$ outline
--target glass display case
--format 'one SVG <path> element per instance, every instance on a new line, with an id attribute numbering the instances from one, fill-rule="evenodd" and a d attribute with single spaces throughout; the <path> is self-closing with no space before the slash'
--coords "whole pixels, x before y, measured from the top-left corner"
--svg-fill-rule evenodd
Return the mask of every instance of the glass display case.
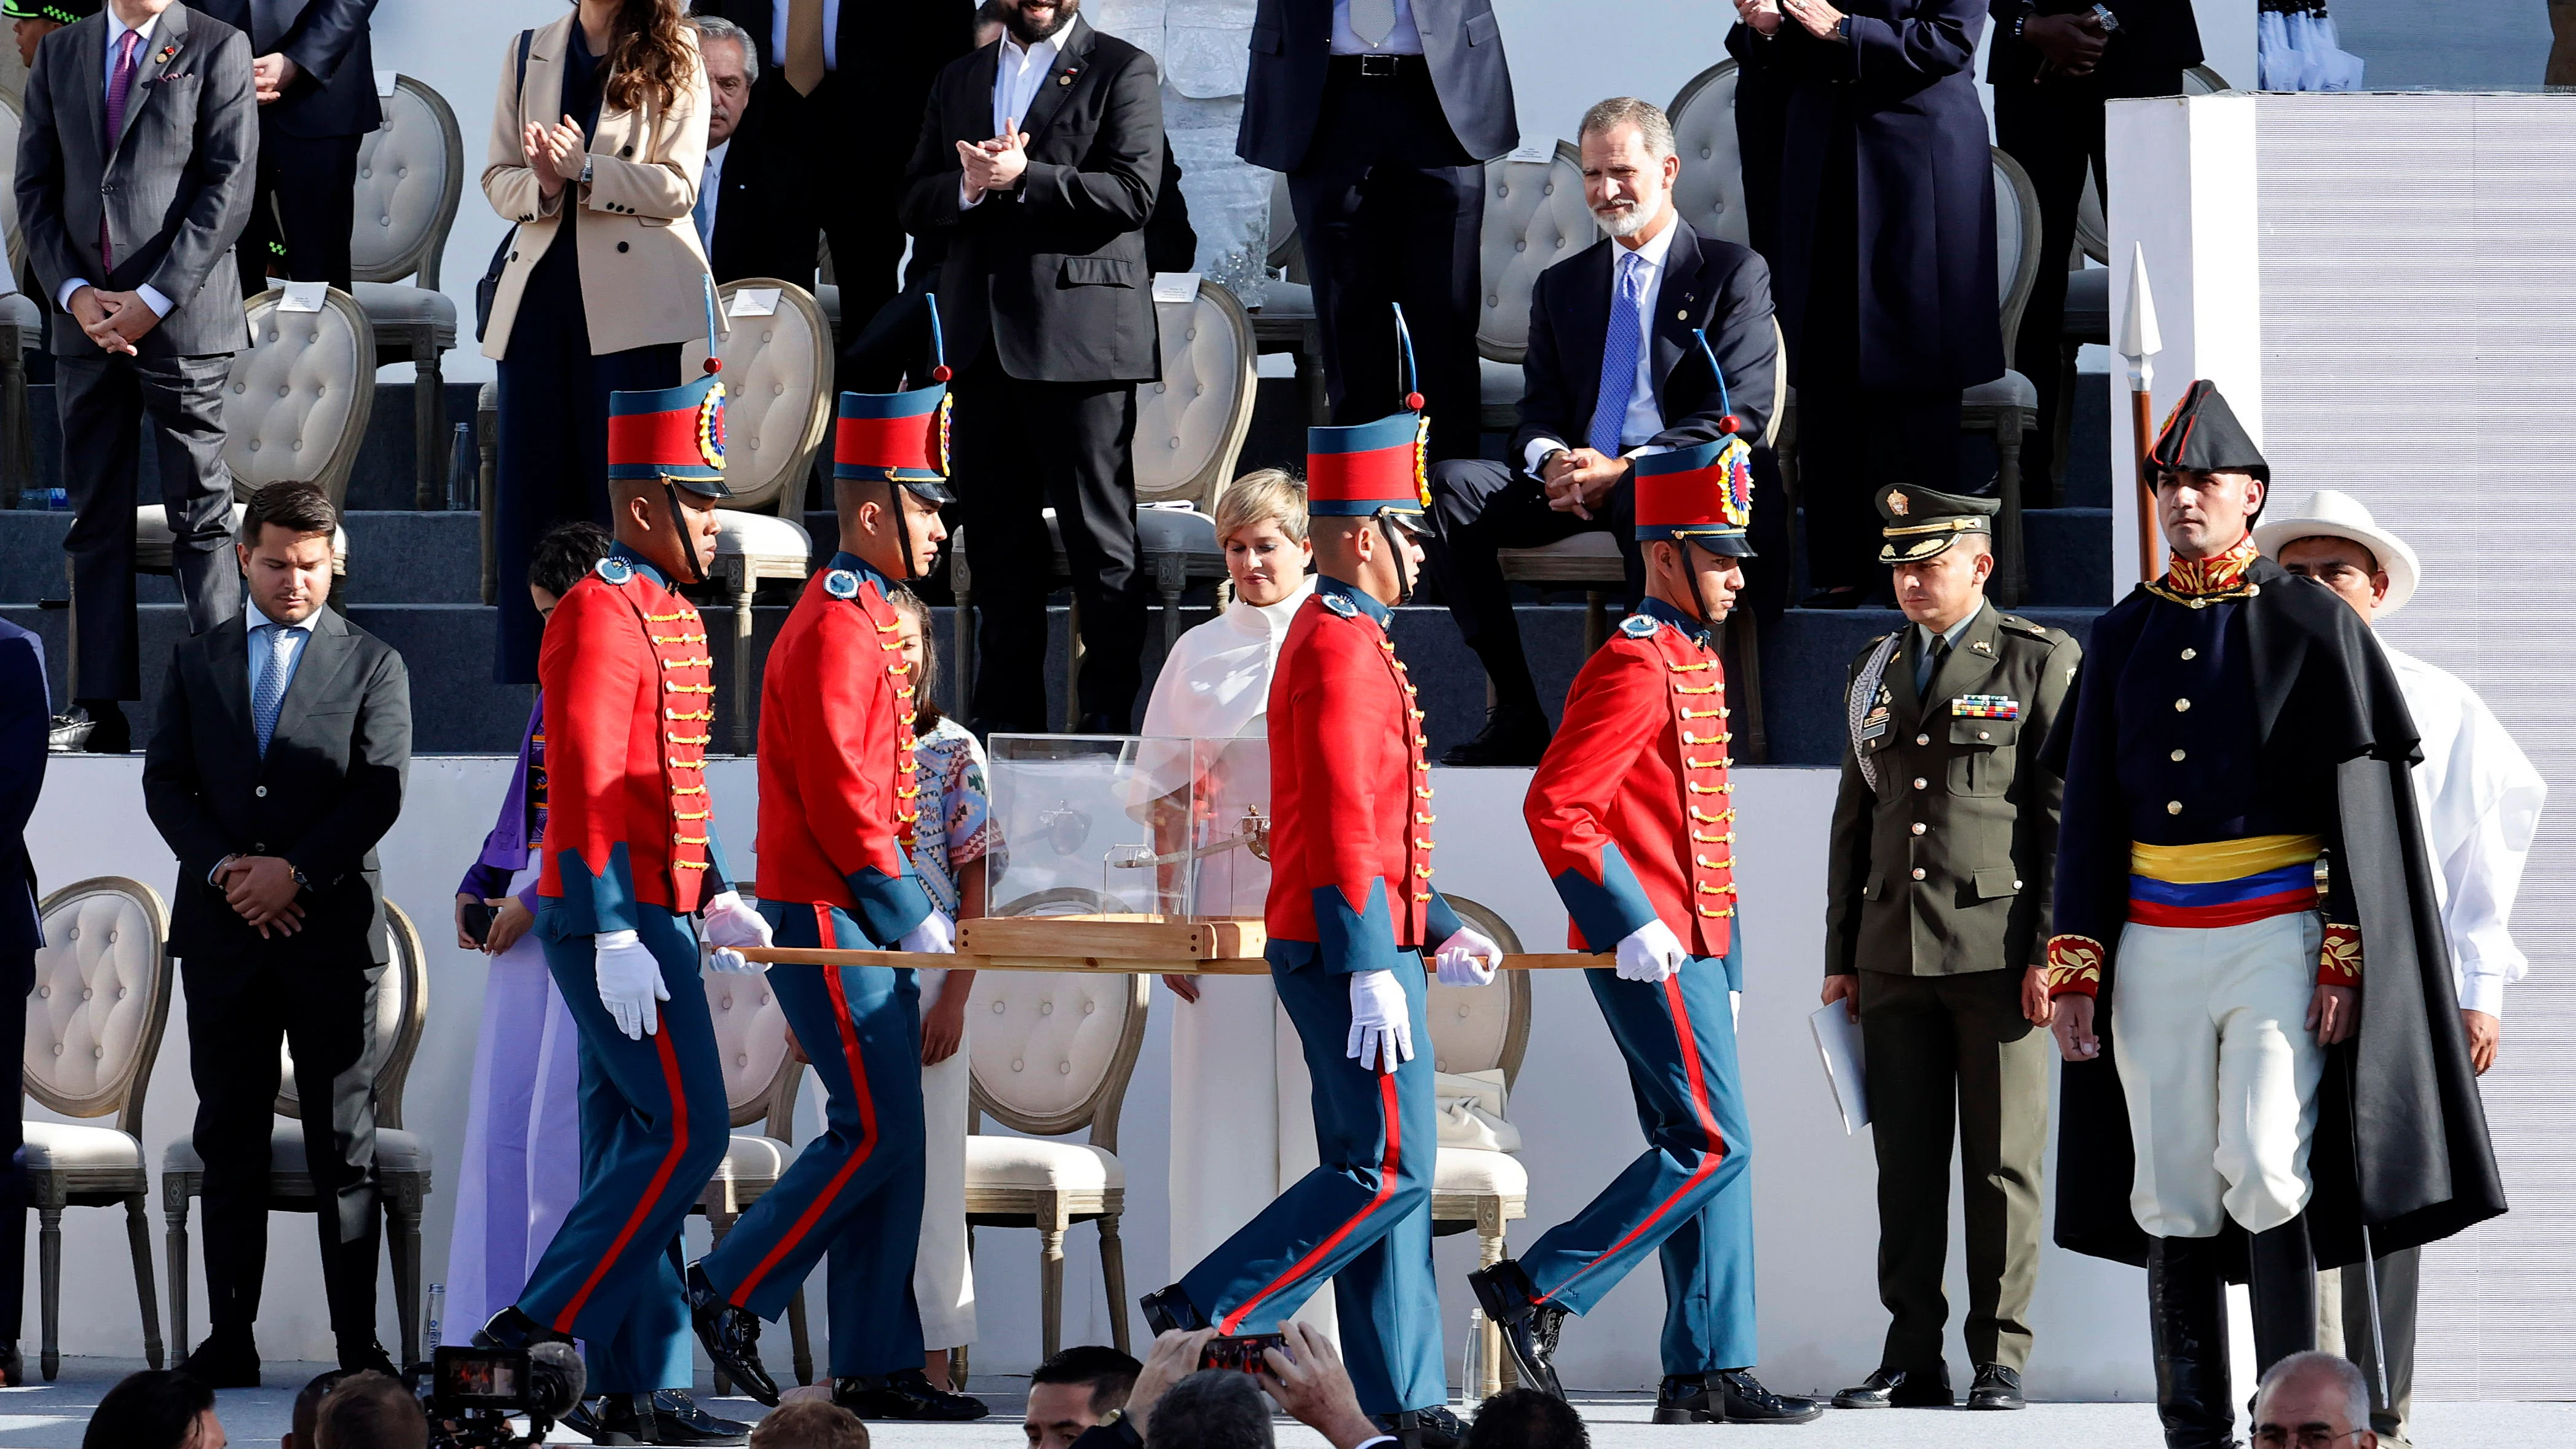
<path id="1" fill-rule="evenodd" d="M 988 741 L 991 818 L 999 843 L 986 857 L 988 910 L 992 916 L 1087 915 L 1189 922 L 1258 919 L 1269 884 L 1269 764 L 1267 739 L 994 734 Z"/>

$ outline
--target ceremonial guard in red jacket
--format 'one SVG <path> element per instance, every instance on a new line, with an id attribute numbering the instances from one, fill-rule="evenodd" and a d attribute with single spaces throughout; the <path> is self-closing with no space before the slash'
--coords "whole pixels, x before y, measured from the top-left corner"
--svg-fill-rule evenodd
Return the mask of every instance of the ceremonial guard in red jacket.
<path id="1" fill-rule="evenodd" d="M 612 393 L 608 443 L 614 549 L 558 603 L 539 660 L 550 785 L 536 931 L 582 1040 L 583 1190 L 514 1305 L 493 1317 L 482 1337 L 505 1347 L 582 1338 L 590 1349 L 591 1390 L 607 1394 L 596 1423 L 644 1442 L 667 1442 L 652 1391 L 669 1387 L 675 1360 L 685 1385 L 689 1323 L 678 1254 L 679 1231 L 727 1149 L 729 1122 L 720 1058 L 700 977 L 699 934 L 721 949 L 767 944 L 770 930 L 731 887 L 703 769 L 714 726 L 712 662 L 704 621 L 675 586 L 702 581 L 714 555 L 723 478 L 723 387 L 712 374 L 679 389 Z M 758 971 L 731 948 L 715 951 L 717 970 Z"/>
<path id="2" fill-rule="evenodd" d="M 888 394 L 840 395 L 833 467 L 841 549 L 808 584 L 767 657 L 759 732 L 758 908 L 786 947 L 952 952 L 955 924 L 933 907 L 906 859 L 917 816 L 912 723 L 919 681 L 902 655 L 891 595 L 930 566 L 946 536 L 938 509 L 953 498 L 946 484 L 947 370 L 937 365 L 929 386 Z M 688 1277 L 695 1326 L 712 1359 L 766 1404 L 779 1396 L 756 1351 L 760 1319 L 776 1320 L 827 1249 L 833 1398 L 867 1419 L 966 1420 L 983 1416 L 984 1404 L 930 1385 L 911 1277 L 923 1198 L 924 1146 L 918 989 L 907 967 L 780 965 L 769 977 L 780 1007 L 827 1088 L 826 1129 Z"/>
<path id="3" fill-rule="evenodd" d="M 1501 949 L 1462 922 L 1432 885 L 1433 809 L 1422 714 L 1389 630 L 1420 569 L 1424 421 L 1410 393 L 1404 411 L 1370 424 L 1310 429 L 1308 488 L 1318 586 L 1291 623 L 1274 675 L 1268 708 L 1274 819 L 1266 951 L 1282 1004 L 1297 1027 L 1314 1086 L 1319 1164 L 1177 1283 L 1143 1300 L 1155 1331 L 1212 1326 L 1227 1334 L 1273 1333 L 1326 1279 L 1334 1280 L 1342 1348 L 1362 1406 L 1408 1448 L 1443 1449 L 1464 1437 L 1447 1399 L 1428 1210 L 1436 1148 L 1436 1115 L 1427 1045 L 1425 952 L 1445 983 L 1486 984 Z"/>
<path id="4" fill-rule="evenodd" d="M 1730 993 L 1741 989 L 1731 762 L 1732 718 L 1713 630 L 1729 612 L 1742 581 L 1751 486 L 1748 445 L 1732 434 L 1699 446 L 1635 459 L 1636 533 L 1645 550 L 1648 595 L 1576 675 L 1557 734 L 1534 774 L 1524 811 L 1540 856 L 1570 913 L 1570 945 L 1616 959 L 1585 974 L 1627 1064 L 1648 1148 L 1590 1204 L 1523 1253 L 1471 1275 L 1471 1284 L 1528 1384 L 1562 1396 L 1551 1360 L 1565 1315 L 1585 1313 L 1647 1257 L 1660 1253 L 1668 1298 L 1656 1423 L 1809 1421 L 1822 1411 L 1810 1400 L 1774 1395 L 1756 1379 L 1752 1202 L 1746 1125 Z"/>

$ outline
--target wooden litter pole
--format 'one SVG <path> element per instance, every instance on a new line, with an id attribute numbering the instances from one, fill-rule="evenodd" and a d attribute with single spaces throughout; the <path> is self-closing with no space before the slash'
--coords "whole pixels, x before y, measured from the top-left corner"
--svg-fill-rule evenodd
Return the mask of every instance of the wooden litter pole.
<path id="1" fill-rule="evenodd" d="M 957 954 L 850 949 L 771 947 L 742 949 L 747 960 L 770 965 L 865 965 L 935 969 L 1042 971 L 1102 974 L 1267 976 L 1266 933 L 1259 919 L 1180 921 L 1148 916 L 1068 915 L 975 918 L 961 924 Z M 1567 952 L 1506 955 L 1500 965 L 1505 970 L 1576 969 L 1613 966 L 1614 956 Z M 714 947 L 702 943 L 702 957 Z"/>

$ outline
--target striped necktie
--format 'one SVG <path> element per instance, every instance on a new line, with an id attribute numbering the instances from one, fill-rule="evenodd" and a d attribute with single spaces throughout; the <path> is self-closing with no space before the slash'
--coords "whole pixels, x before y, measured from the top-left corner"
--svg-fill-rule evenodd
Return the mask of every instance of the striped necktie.
<path id="1" fill-rule="evenodd" d="M 272 623 L 258 626 L 267 636 L 269 658 L 253 699 L 254 726 L 260 756 L 264 759 L 270 745 L 289 677 L 295 630 Z"/>
<path id="2" fill-rule="evenodd" d="M 1635 385 L 1637 366 L 1644 349 L 1643 290 L 1646 268 L 1637 251 L 1619 248 L 1619 281 L 1607 328 L 1598 393 L 1586 440 L 1590 447 L 1608 457 L 1619 456 L 1622 429 Z"/>
<path id="3" fill-rule="evenodd" d="M 102 153 L 112 158 L 121 135 L 138 66 L 137 61 L 142 37 L 139 31 L 128 28 L 119 38 L 115 66 L 107 86 L 104 135 Z M 112 271 L 114 265 L 109 221 L 103 209 L 100 230 L 100 255 L 103 269 Z"/>

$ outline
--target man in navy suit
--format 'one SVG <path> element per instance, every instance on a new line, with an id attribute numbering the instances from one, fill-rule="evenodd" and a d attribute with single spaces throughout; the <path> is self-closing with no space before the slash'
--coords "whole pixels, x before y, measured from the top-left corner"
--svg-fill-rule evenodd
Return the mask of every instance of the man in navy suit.
<path id="1" fill-rule="evenodd" d="M 1412 330 L 1434 458 L 1475 456 L 1480 370 L 1475 347 L 1483 162 L 1510 151 L 1519 142 L 1509 72 L 1490 0 L 1259 0 L 1236 152 L 1253 165 L 1285 173 L 1313 289 L 1334 424 L 1357 425 L 1382 416 L 1388 398 L 1405 395 L 1384 327 L 1390 303 L 1401 304 Z"/>
<path id="2" fill-rule="evenodd" d="M 352 240 L 358 160 L 363 138 L 383 124 L 369 39 L 375 0 L 196 0 L 198 8 L 250 36 L 260 135 L 252 217 L 234 253 L 244 296 L 266 290 L 272 268 L 279 277 L 352 289 Z"/>
<path id="3" fill-rule="evenodd" d="M 49 697 L 41 641 L 35 634 L 0 620 L 0 1002 L 7 1003 L 0 1021 L 0 1038 L 24 1041 L 26 1000 L 34 984 L 34 956 L 44 944 L 31 857 L 23 838 L 42 786 L 47 761 Z M 24 1384 L 23 1364 L 17 1345 L 22 1312 L 26 1191 L 21 1160 L 23 1081 L 18 1105 L 0 1126 L 0 1385 L 15 1387 Z"/>
<path id="4" fill-rule="evenodd" d="M 1522 646 L 1496 550 L 1539 546 L 1587 531 L 1610 531 L 1625 560 L 1630 603 L 1644 598 L 1643 569 L 1633 529 L 1633 458 L 1703 444 L 1730 430 L 1758 442 L 1775 411 L 1780 363 L 1767 268 L 1758 254 L 1698 233 L 1674 210 L 1670 192 L 1679 168 L 1669 116 L 1652 103 L 1621 96 L 1593 106 L 1578 132 L 1588 204 L 1607 237 L 1542 273 L 1534 286 L 1521 420 L 1505 463 L 1467 457 L 1434 465 L 1430 481 L 1439 530 L 1429 549 L 1431 567 L 1467 642 L 1484 663 L 1497 700 L 1484 731 L 1444 756 L 1447 765 L 1535 765 L 1551 733 Z"/>

